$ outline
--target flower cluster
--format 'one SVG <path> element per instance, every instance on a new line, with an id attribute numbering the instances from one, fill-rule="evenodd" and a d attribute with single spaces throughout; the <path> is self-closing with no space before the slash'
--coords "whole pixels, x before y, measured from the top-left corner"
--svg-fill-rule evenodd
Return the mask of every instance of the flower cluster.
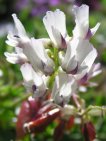
<path id="1" fill-rule="evenodd" d="M 66 27 L 66 18 L 64 13 L 58 9 L 53 12 L 49 10 L 44 17 L 43 20 L 44 25 L 48 33 L 49 38 L 45 38 L 37 39 L 33 37 L 28 37 L 24 27 L 20 21 L 15 14 L 12 14 L 15 25 L 15 29 L 14 33 L 9 32 L 6 43 L 14 48 L 15 51 L 12 53 L 5 52 L 6 59 L 11 63 L 16 64 L 20 64 L 20 68 L 24 81 L 24 85 L 29 93 L 33 94 L 32 96 L 34 101 L 34 105 L 31 99 L 23 104 L 20 115 L 21 115 L 18 121 L 18 125 L 24 126 L 25 131 L 31 132 L 35 131 L 40 127 L 48 125 L 49 123 L 57 117 L 61 117 L 67 121 L 67 124 L 71 118 L 72 120 L 72 115 L 76 115 L 78 111 L 73 105 L 67 105 L 69 104 L 71 97 L 79 109 L 83 103 L 76 94 L 80 87 L 84 87 L 90 85 L 96 85 L 93 83 L 89 82 L 90 79 L 101 72 L 100 68 L 100 64 L 93 64 L 97 56 L 97 52 L 93 45 L 90 43 L 90 39 L 96 32 L 99 27 L 100 23 L 98 23 L 94 28 L 89 28 L 89 7 L 86 5 L 81 5 L 80 7 L 76 6 L 73 6 L 73 13 L 75 17 L 75 27 L 72 33 L 72 37 L 69 36 Z M 31 109 L 31 111 L 29 109 L 29 113 L 25 113 L 25 105 L 28 104 Z M 25 115 L 29 116 L 27 120 L 23 120 L 20 125 L 20 120 L 25 117 Z M 31 112 L 35 108 L 35 112 L 31 117 Z M 38 107 L 34 106 L 38 104 L 36 103 L 40 103 Z M 23 112 L 25 114 L 22 116 Z M 63 125 L 63 123 L 60 124 Z"/>

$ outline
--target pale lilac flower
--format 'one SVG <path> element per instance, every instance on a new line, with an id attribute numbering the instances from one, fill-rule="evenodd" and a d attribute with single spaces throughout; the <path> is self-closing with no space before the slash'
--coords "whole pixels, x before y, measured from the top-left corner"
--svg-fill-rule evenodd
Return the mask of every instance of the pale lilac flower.
<path id="1" fill-rule="evenodd" d="M 87 38 L 88 39 L 95 34 L 98 29 L 100 25 L 100 23 L 97 23 L 95 27 L 91 29 L 89 27 L 89 7 L 88 6 L 83 4 L 84 5 L 79 6 L 81 7 L 75 6 L 73 8 L 73 12 L 75 16 L 75 21 L 76 25 L 73 31 L 73 36 L 79 38 L 83 38 L 83 39 Z"/>
<path id="2" fill-rule="evenodd" d="M 45 12 L 51 9 L 51 7 L 60 6 L 58 5 L 65 4 L 67 7 L 69 3 L 70 4 L 75 0 L 31 0 L 33 1 L 27 0 L 17 0 L 16 4 L 15 5 L 15 9 L 18 11 L 20 11 L 26 8 L 28 9 L 28 13 L 32 16 L 43 16 Z"/>
<path id="3" fill-rule="evenodd" d="M 75 79 L 72 75 L 69 75 L 65 73 L 60 73 L 56 76 L 52 92 L 51 97 L 55 103 L 59 104 L 63 106 L 65 104 L 69 102 L 71 96 L 75 91 L 77 89 L 77 85 Z"/>
<path id="4" fill-rule="evenodd" d="M 34 95 L 34 97 L 42 97 L 45 93 L 47 88 L 41 75 L 35 72 L 32 67 L 31 64 L 26 63 L 22 65 L 20 69 L 24 79 L 24 84 L 28 92 L 32 92 Z"/>
<path id="5" fill-rule="evenodd" d="M 50 0 L 50 2 L 49 2 L 51 6 L 57 6 L 55 5 L 61 4 L 61 0 Z"/>
<path id="6" fill-rule="evenodd" d="M 16 6 L 15 8 L 18 10 L 20 10 L 29 6 L 30 5 L 30 1 L 28 0 L 17 0 L 15 7 Z"/>
<path id="7" fill-rule="evenodd" d="M 31 16 L 40 16 L 40 15 L 44 16 L 44 13 L 47 13 L 45 12 L 49 9 L 48 5 L 40 5 L 40 3 L 37 7 L 33 7 L 31 11 Z"/>
<path id="8" fill-rule="evenodd" d="M 98 0 L 74 0 L 74 4 L 78 6 L 82 6 L 80 5 L 84 4 L 88 5 L 91 10 L 99 10 L 101 6 L 100 1 Z"/>
<path id="9" fill-rule="evenodd" d="M 52 6 L 58 5 L 60 2 L 60 0 L 32 0 L 35 2 L 40 5 L 46 4 L 50 4 Z"/>

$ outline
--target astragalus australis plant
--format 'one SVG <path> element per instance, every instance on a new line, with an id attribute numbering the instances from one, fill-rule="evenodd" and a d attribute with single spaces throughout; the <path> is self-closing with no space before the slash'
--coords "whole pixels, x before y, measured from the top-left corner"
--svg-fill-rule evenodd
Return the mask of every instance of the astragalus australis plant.
<path id="1" fill-rule="evenodd" d="M 89 28 L 89 7 L 86 5 L 81 5 L 80 7 L 74 5 L 72 11 L 75 17 L 75 27 L 72 33 L 72 37 L 69 36 L 66 29 L 66 18 L 64 13 L 58 9 L 53 12 L 52 11 L 48 11 L 43 19 L 43 22 L 50 38 L 45 38 L 37 39 L 33 37 L 32 38 L 28 37 L 26 32 L 22 24 L 15 14 L 12 15 L 15 25 L 15 29 L 14 33 L 9 32 L 6 43 L 14 48 L 15 51 L 12 53 L 5 52 L 6 59 L 11 63 L 16 64 L 20 64 L 20 70 L 22 74 L 24 81 L 24 85 L 28 93 L 33 94 L 27 100 L 23 102 L 21 107 L 16 126 L 17 130 L 17 136 L 20 138 L 26 135 L 27 133 L 32 134 L 42 132 L 49 124 L 55 120 L 57 125 L 54 131 L 54 140 L 60 141 L 64 132 L 73 128 L 76 123 L 76 119 L 78 119 L 80 124 L 81 131 L 86 141 L 93 141 L 96 137 L 95 129 L 90 117 L 93 116 L 99 116 L 105 114 L 106 110 L 106 107 L 92 106 L 86 107 L 85 103 L 87 102 L 78 95 L 79 91 L 83 89 L 87 91 L 87 86 L 94 86 L 97 84 L 89 81 L 91 78 L 101 73 L 100 63 L 95 64 L 94 62 L 97 56 L 97 52 L 93 45 L 89 41 L 96 32 L 99 27 L 100 23 L 99 23 L 93 28 Z"/>

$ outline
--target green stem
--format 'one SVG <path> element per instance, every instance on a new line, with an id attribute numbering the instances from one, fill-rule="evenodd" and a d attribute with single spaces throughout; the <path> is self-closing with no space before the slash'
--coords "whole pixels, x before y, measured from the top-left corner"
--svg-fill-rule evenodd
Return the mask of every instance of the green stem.
<path id="1" fill-rule="evenodd" d="M 55 68 L 55 72 L 58 68 L 59 64 L 58 51 L 58 50 L 55 46 L 54 49 L 54 56 Z"/>
<path id="2" fill-rule="evenodd" d="M 102 114 L 103 111 L 103 113 L 106 112 L 106 108 L 102 106 L 103 107 L 97 106 L 89 106 L 82 114 L 82 116 L 86 115 L 92 110 L 96 111 L 94 110 L 100 110 Z M 94 114 L 95 116 L 95 113 Z"/>
<path id="3" fill-rule="evenodd" d="M 59 62 L 58 53 L 58 48 L 54 47 L 53 53 L 55 66 L 54 71 L 54 72 L 50 77 L 48 81 L 48 88 L 51 89 L 52 89 L 54 81 L 55 78 L 58 73 Z"/>

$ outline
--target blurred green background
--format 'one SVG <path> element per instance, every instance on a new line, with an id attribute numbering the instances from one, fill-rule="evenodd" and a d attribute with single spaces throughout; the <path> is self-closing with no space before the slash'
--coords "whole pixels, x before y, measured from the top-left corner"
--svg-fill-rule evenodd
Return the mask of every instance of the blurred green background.
<path id="1" fill-rule="evenodd" d="M 20 106 L 23 100 L 27 98 L 26 92 L 22 84 L 22 77 L 18 65 L 14 65 L 7 62 L 4 55 L 4 52 L 7 51 L 11 52 L 14 48 L 7 46 L 5 42 L 8 31 L 13 29 L 13 23 L 11 14 L 16 13 L 24 25 L 29 36 L 33 36 L 36 38 L 44 37 L 48 37 L 42 21 L 44 15 L 47 10 L 54 10 L 58 8 L 64 11 L 66 15 L 67 21 L 67 29 L 70 36 L 72 35 L 72 31 L 75 24 L 73 16 L 71 12 L 72 5 L 76 2 L 72 0 L 14 0 L 0 0 L 0 141 L 13 141 L 16 139 L 16 135 L 15 124 L 17 120 L 17 114 Z M 91 40 L 94 45 L 98 51 L 98 55 L 97 62 L 101 62 L 103 72 L 92 81 L 97 81 L 99 85 L 95 88 L 88 88 L 87 93 L 80 93 L 81 97 L 85 99 L 87 106 L 91 105 L 97 105 L 99 106 L 106 105 L 106 0 L 101 0 L 95 1 L 97 0 L 79 1 L 87 4 L 90 6 L 90 27 L 93 27 L 97 22 L 101 22 L 101 25 L 95 36 Z M 97 133 L 97 141 L 106 141 L 106 117 L 102 117 L 96 118 L 92 118 L 92 120 L 95 124 L 95 126 Z M 84 140 L 81 133 L 79 125 L 75 125 L 75 127 L 68 133 L 64 133 L 63 141 L 82 141 Z M 53 129 L 55 125 L 51 123 L 51 125 L 47 127 L 45 131 L 41 134 L 36 135 L 35 141 L 52 141 Z M 27 141 L 31 140 L 29 134 L 21 141 Z"/>

